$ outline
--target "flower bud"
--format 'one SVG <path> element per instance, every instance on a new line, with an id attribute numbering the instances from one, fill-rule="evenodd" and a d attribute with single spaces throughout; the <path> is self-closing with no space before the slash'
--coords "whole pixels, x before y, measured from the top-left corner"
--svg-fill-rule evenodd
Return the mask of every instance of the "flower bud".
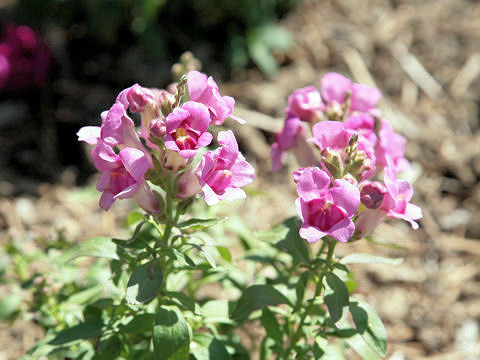
<path id="1" fill-rule="evenodd" d="M 322 150 L 321 155 L 323 163 L 330 173 L 332 177 L 337 178 L 342 178 L 343 172 L 343 161 L 340 154 L 336 151 L 332 150 L 326 148 L 326 149 Z"/>
<path id="2" fill-rule="evenodd" d="M 193 170 L 188 170 L 180 175 L 177 181 L 177 197 L 182 198 L 187 198 L 199 193 L 202 191 L 198 178 Z"/>
<path id="3" fill-rule="evenodd" d="M 163 164 L 162 164 L 165 169 L 175 172 L 186 167 L 187 160 L 182 157 L 178 154 L 178 152 L 168 149 L 167 149 L 163 157 Z"/>
<path id="4" fill-rule="evenodd" d="M 365 205 L 369 209 L 378 209 L 380 206 L 387 191 L 386 186 L 379 182 L 369 182 L 362 186 L 361 191 L 361 203 Z"/>
<path id="5" fill-rule="evenodd" d="M 150 126 L 150 137 L 162 139 L 165 137 L 166 132 L 166 128 L 165 121 L 164 119 L 160 117 L 161 118 L 156 118 L 151 121 Z"/>
<path id="6" fill-rule="evenodd" d="M 355 221 L 355 233 L 354 238 L 359 239 L 370 234 L 386 217 L 386 213 L 380 209 L 366 209 L 361 211 Z"/>

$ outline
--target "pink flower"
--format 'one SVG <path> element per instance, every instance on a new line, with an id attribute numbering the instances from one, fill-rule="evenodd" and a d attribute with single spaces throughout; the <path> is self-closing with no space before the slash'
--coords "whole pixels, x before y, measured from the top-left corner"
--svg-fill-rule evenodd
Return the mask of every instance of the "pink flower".
<path id="1" fill-rule="evenodd" d="M 178 177 L 177 184 L 177 197 L 182 198 L 187 198 L 195 195 L 201 192 L 202 188 L 200 185 L 199 180 L 195 172 L 190 169 L 184 172 Z"/>
<path id="2" fill-rule="evenodd" d="M 349 110 L 353 112 L 357 111 L 362 112 L 367 112 L 374 109 L 381 98 L 381 93 L 378 89 L 362 84 L 354 83 L 342 75 L 337 73 L 326 73 L 321 81 L 321 91 L 322 97 L 329 107 L 341 105 L 345 103 L 347 93 L 350 93 L 350 106 Z"/>
<path id="3" fill-rule="evenodd" d="M 344 123 L 339 122 L 335 121 L 323 121 L 325 122 L 320 122 L 314 125 L 312 129 L 313 138 L 309 140 L 316 145 L 322 150 L 327 148 L 334 149 L 345 149 L 349 144 L 351 138 L 354 132 L 350 129 L 346 129 Z"/>
<path id="4" fill-rule="evenodd" d="M 353 83 L 351 91 L 351 104 L 350 109 L 351 111 L 366 112 L 375 108 L 377 104 L 380 100 L 382 95 L 380 91 L 376 88 L 371 87 L 363 84 Z"/>
<path id="5" fill-rule="evenodd" d="M 166 130 L 167 134 L 165 140 L 165 145 L 167 149 L 177 151 L 179 155 L 186 159 L 193 158 L 199 148 L 209 145 L 212 140 L 212 135 L 206 131 L 208 129 L 210 118 L 208 110 L 203 104 L 192 101 L 188 101 L 168 115 L 166 121 Z"/>
<path id="6" fill-rule="evenodd" d="M 380 207 L 383 201 L 384 197 L 387 192 L 385 185 L 377 181 L 367 181 L 362 184 L 360 193 L 361 199 L 361 203 L 369 209 L 376 209 Z"/>
<path id="7" fill-rule="evenodd" d="M 318 90 L 313 86 L 308 86 L 303 88 L 295 90 L 288 98 L 288 106 L 286 110 L 287 117 L 297 117 L 304 121 L 309 122 L 313 120 L 313 118 L 319 118 L 320 114 L 324 109 L 324 105 L 320 94 Z"/>
<path id="8" fill-rule="evenodd" d="M 366 209 L 359 212 L 357 219 L 355 221 L 355 238 L 359 239 L 372 233 L 377 227 L 381 223 L 385 220 L 386 214 L 383 210 L 379 209 L 370 209 Z"/>
<path id="9" fill-rule="evenodd" d="M 374 118 L 370 115 L 363 113 L 357 113 L 350 115 L 344 123 L 345 129 L 351 129 L 356 131 L 358 135 L 370 143 L 374 147 L 377 141 L 377 137 L 375 133 L 375 122 Z"/>
<path id="10" fill-rule="evenodd" d="M 0 89 L 2 89 L 7 82 L 10 74 L 10 64 L 8 58 L 4 55 L 0 53 Z"/>
<path id="11" fill-rule="evenodd" d="M 235 101 L 232 97 L 226 96 L 221 96 L 219 92 L 218 86 L 212 77 L 208 77 L 203 73 L 196 71 L 190 71 L 187 75 L 187 83 L 190 100 L 204 104 L 208 109 L 210 113 L 212 123 L 216 125 L 222 125 L 226 118 L 231 117 L 237 120 L 240 120 L 232 116 Z M 244 122 L 241 119 L 240 122 Z"/>
<path id="12" fill-rule="evenodd" d="M 313 138 L 309 140 L 318 146 L 322 153 L 322 163 L 324 170 L 328 170 L 333 177 L 342 177 L 349 173 L 359 181 L 369 178 L 375 172 L 375 154 L 374 156 L 372 145 L 362 137 L 358 137 L 354 144 L 357 149 L 351 153 L 347 153 L 347 149 L 351 144 L 353 134 L 359 135 L 354 130 L 348 129 L 344 123 L 336 121 L 325 121 L 315 124 L 312 129 Z"/>
<path id="13" fill-rule="evenodd" d="M 143 87 L 138 84 L 131 85 L 132 86 L 121 91 L 117 97 L 116 101 L 121 103 L 125 109 L 129 108 L 133 112 L 135 113 L 144 111 L 147 104 L 155 103 L 155 95 L 152 90 Z"/>
<path id="14" fill-rule="evenodd" d="M 209 205 L 214 205 L 220 200 L 233 200 L 245 198 L 245 192 L 240 188 L 252 182 L 254 177 L 254 168 L 247 162 L 239 151 L 237 143 L 232 130 L 218 132 L 218 143 L 222 146 L 214 151 L 210 151 L 205 154 L 199 167 L 196 172 L 198 178 L 204 195 L 205 202 Z"/>
<path id="15" fill-rule="evenodd" d="M 111 146 L 128 147 L 133 147 L 147 152 L 147 151 L 141 142 L 136 132 L 134 123 L 127 114 L 124 107 L 120 102 L 116 102 L 108 111 L 104 111 L 101 115 L 102 123 L 101 127 L 91 126 L 82 127 L 77 133 L 78 139 L 80 141 L 84 141 L 91 145 L 94 145 L 101 141 Z"/>
<path id="16" fill-rule="evenodd" d="M 379 134 L 379 139 L 376 148 L 376 154 L 377 162 L 382 168 L 387 166 L 388 158 L 392 161 L 391 166 L 397 171 L 405 171 L 410 169 L 410 164 L 406 158 L 404 157 L 407 140 L 402 135 L 395 133 L 391 125 L 387 121 L 382 119 Z"/>
<path id="17" fill-rule="evenodd" d="M 279 171 L 282 167 L 282 160 L 284 152 L 292 148 L 298 161 L 301 166 L 311 166 L 316 164 L 316 159 L 311 148 L 309 146 L 306 140 L 306 134 L 307 130 L 305 124 L 297 117 L 288 117 L 285 121 L 283 129 L 275 135 L 275 141 L 272 145 L 271 149 L 272 165 L 272 171 Z"/>
<path id="18" fill-rule="evenodd" d="M 334 103 L 341 104 L 345 102 L 347 92 L 350 92 L 352 87 L 352 83 L 349 79 L 342 75 L 337 73 L 332 72 L 324 75 L 321 81 L 321 94 L 323 99 L 326 103 L 330 105 Z"/>
<path id="19" fill-rule="evenodd" d="M 347 181 L 340 179 L 335 181 L 332 187 L 330 187 L 331 181 L 329 175 L 318 168 L 311 167 L 303 170 L 299 176 L 297 173 L 297 190 L 299 197 L 296 201 L 297 212 L 302 220 L 302 225 L 299 233 L 301 237 L 311 243 L 319 240 L 325 236 L 330 236 L 337 241 L 346 242 L 353 236 L 355 228 L 352 218 L 355 214 L 360 202 L 360 196 L 358 188 Z"/>
<path id="20" fill-rule="evenodd" d="M 97 183 L 97 190 L 103 193 L 100 200 L 100 206 L 107 211 L 116 199 L 134 198 L 140 207 L 150 213 L 160 213 L 158 200 L 145 182 L 144 177 L 148 169 L 152 167 L 151 159 L 146 156 L 144 152 L 138 149 L 128 147 L 121 150 L 117 155 L 110 146 L 100 141 L 91 151 L 91 155 L 95 165 L 98 170 L 103 172 Z"/>
<path id="21" fill-rule="evenodd" d="M 20 91 L 35 87 L 40 87 L 44 85 L 48 78 L 52 60 L 52 54 L 50 50 L 29 26 L 21 25 L 19 26 L 13 23 L 7 23 L 3 28 L 3 32 L 2 36 L 3 40 L 0 45 L 0 77 L 4 77 L 2 82 L 0 78 L 0 90 L 7 90 Z"/>
<path id="22" fill-rule="evenodd" d="M 393 218 L 402 219 L 410 223 L 411 227 L 414 229 L 418 229 L 418 225 L 414 220 L 422 219 L 422 212 L 421 208 L 409 202 L 413 196 L 413 189 L 410 183 L 407 181 L 397 179 L 395 171 L 393 167 L 387 166 L 385 169 L 384 181 L 387 192 L 379 209 L 385 210 L 387 216 Z"/>

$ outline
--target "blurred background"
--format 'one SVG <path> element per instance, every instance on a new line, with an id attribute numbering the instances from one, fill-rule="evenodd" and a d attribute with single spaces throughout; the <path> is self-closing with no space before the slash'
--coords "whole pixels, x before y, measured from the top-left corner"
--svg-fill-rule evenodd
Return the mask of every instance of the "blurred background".
<path id="1" fill-rule="evenodd" d="M 75 243 L 89 236 L 121 233 L 120 220 L 131 206 L 121 201 L 106 214 L 98 208 L 98 196 L 92 186 L 95 173 L 75 135 L 80 126 L 100 124 L 100 112 L 109 108 L 120 90 L 136 82 L 144 86 L 164 88 L 171 82 L 171 67 L 185 51 L 191 51 L 201 62 L 203 71 L 214 76 L 221 85 L 222 94 L 233 96 L 237 100 L 236 114 L 248 120 L 248 125 L 236 128 L 243 153 L 257 166 L 256 188 L 264 195 L 250 198 L 239 211 L 254 229 L 264 229 L 294 213 L 295 190 L 288 186 L 294 163 L 278 174 L 270 174 L 269 148 L 275 131 L 282 126 L 287 97 L 296 88 L 319 83 L 325 72 L 338 71 L 360 82 L 379 87 L 384 96 L 380 108 L 396 130 L 408 138 L 407 157 L 412 161 L 416 203 L 424 209 L 420 230 L 413 232 L 403 223 L 386 223 L 377 230 L 376 238 L 396 245 L 388 247 L 362 242 L 342 246 L 339 254 L 358 251 L 405 257 L 405 263 L 397 267 L 361 265 L 355 268 L 359 291 L 375 306 L 388 328 L 390 359 L 480 359 L 480 183 L 480 2 L 469 0 L 261 0 L 40 0 L 0 0 L 0 245 L 13 238 L 28 249 L 37 248 L 60 233 Z M 16 359 L 43 335 L 32 321 L 0 322 L 0 359 Z M 0 277 L 0 294 L 9 291 Z"/>

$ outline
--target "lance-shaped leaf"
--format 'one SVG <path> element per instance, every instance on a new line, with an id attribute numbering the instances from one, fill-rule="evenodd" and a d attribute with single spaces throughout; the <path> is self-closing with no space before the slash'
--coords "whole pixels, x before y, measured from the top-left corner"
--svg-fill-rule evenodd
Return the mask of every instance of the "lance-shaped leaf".
<path id="1" fill-rule="evenodd" d="M 246 289 L 245 289 L 232 312 L 231 317 L 236 320 L 240 321 L 246 319 L 253 311 L 264 308 L 268 306 L 273 306 L 281 304 L 290 304 L 288 299 L 271 285 L 253 285 Z"/>
<path id="2" fill-rule="evenodd" d="M 326 282 L 327 286 L 325 300 L 331 319 L 334 323 L 341 319 L 345 308 L 349 305 L 349 295 L 348 290 L 346 286 L 342 280 L 336 275 L 331 272 L 326 274 Z"/>
<path id="3" fill-rule="evenodd" d="M 113 243 L 111 239 L 106 237 L 95 237 L 84 241 L 67 252 L 59 258 L 59 262 L 63 263 L 67 262 L 79 257 L 86 256 L 98 257 L 114 259 L 119 260 L 117 253 L 117 247 L 115 243 Z"/>
<path id="4" fill-rule="evenodd" d="M 155 322 L 153 329 L 153 340 L 155 356 L 155 359 L 162 360 L 187 360 L 189 357 L 190 333 L 188 324 L 181 313 L 177 308 L 165 306 L 159 309 L 156 315 Z"/>
<path id="5" fill-rule="evenodd" d="M 54 339 L 49 342 L 50 345 L 61 345 L 81 340 L 86 340 L 91 338 L 95 338 L 101 336 L 103 332 L 103 323 L 100 319 L 91 319 L 67 329 L 60 332 Z"/>
<path id="6" fill-rule="evenodd" d="M 227 220 L 227 218 L 223 218 L 215 219 L 217 218 L 208 219 L 204 219 L 194 218 L 186 221 L 182 222 L 177 225 L 179 229 L 186 230 L 203 230 L 203 229 L 211 227 Z"/>
<path id="7" fill-rule="evenodd" d="M 192 345 L 192 353 L 196 360 L 230 360 L 232 359 L 225 346 L 222 342 L 209 333 L 204 332 L 200 332 L 195 334 L 193 340 L 196 346 L 194 348 Z"/>
<path id="8" fill-rule="evenodd" d="M 128 303 L 135 304 L 143 303 L 153 299 L 161 287 L 163 280 L 163 275 L 160 263 L 159 261 L 155 259 L 138 267 L 133 271 L 127 284 L 126 299 Z"/>
<path id="9" fill-rule="evenodd" d="M 360 300 L 356 299 L 350 303 L 350 312 L 353 318 L 357 331 L 371 348 L 383 358 L 386 354 L 386 348 L 387 336 L 385 327 L 373 308 L 368 304 Z"/>

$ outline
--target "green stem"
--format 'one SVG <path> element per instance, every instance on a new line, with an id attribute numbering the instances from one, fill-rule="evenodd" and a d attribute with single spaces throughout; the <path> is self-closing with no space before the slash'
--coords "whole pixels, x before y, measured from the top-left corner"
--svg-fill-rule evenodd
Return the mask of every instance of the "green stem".
<path id="1" fill-rule="evenodd" d="M 332 262 L 334 250 L 337 243 L 334 239 L 327 238 L 322 246 L 318 255 L 320 255 L 324 248 L 326 243 L 328 245 L 328 249 L 327 253 L 326 262 L 319 276 L 316 276 L 316 266 L 312 271 L 312 278 L 315 283 L 315 290 L 314 295 L 309 304 L 306 308 L 301 316 L 300 322 L 287 350 L 287 357 L 290 355 L 298 341 L 302 336 L 302 329 L 308 316 L 310 315 L 314 308 L 314 302 L 316 298 L 320 295 L 323 288 L 323 279 L 327 273 L 330 269 Z"/>

